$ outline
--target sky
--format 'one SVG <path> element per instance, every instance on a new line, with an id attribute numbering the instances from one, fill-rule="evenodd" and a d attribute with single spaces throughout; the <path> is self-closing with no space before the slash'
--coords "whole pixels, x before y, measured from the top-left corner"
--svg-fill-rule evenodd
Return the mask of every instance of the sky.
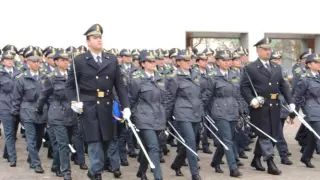
<path id="1" fill-rule="evenodd" d="M 102 25 L 104 31 L 103 38 L 105 48 L 130 48 L 163 48 L 167 49 L 172 47 L 185 48 L 185 31 L 216 31 L 239 32 L 249 32 L 250 45 L 262 38 L 265 32 L 320 33 L 320 27 L 316 20 L 319 10 L 318 5 L 313 4 L 318 1 L 308 0 L 293 0 L 289 1 L 279 0 L 257 1 L 249 0 L 154 0 L 39 0 L 2 0 L 0 14 L 1 19 L 0 34 L 0 48 L 11 43 L 19 48 L 30 45 L 42 47 L 50 46 L 66 48 L 71 45 L 76 47 L 86 44 L 84 33 L 91 25 L 98 23 Z"/>

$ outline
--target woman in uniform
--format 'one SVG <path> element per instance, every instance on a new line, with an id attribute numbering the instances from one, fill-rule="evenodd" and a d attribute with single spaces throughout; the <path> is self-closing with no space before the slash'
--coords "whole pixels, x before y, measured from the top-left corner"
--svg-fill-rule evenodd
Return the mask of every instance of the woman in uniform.
<path id="1" fill-rule="evenodd" d="M 230 177 L 237 177 L 242 176 L 242 173 L 239 171 L 236 159 L 236 150 L 234 141 L 235 129 L 238 121 L 240 117 L 241 107 L 239 87 L 239 79 L 234 71 L 230 71 L 229 69 L 231 65 L 231 56 L 229 51 L 219 50 L 216 54 L 215 58 L 217 64 L 219 68 L 216 73 L 216 75 L 211 77 L 209 81 L 208 89 L 206 93 L 205 101 L 207 106 L 210 107 L 210 112 L 212 119 L 214 119 L 218 129 L 219 129 L 218 134 L 219 137 L 222 141 L 227 146 L 229 150 L 225 150 L 221 143 L 216 150 L 211 163 L 211 166 L 215 168 L 217 172 L 221 173 L 223 172 L 220 168 L 220 164 L 222 157 L 225 152 L 226 158 L 229 166 L 230 172 Z"/>
<path id="2" fill-rule="evenodd" d="M 71 180 L 71 172 L 69 154 L 69 140 L 72 134 L 72 116 L 73 112 L 67 99 L 65 95 L 65 85 L 67 78 L 67 71 L 69 63 L 69 59 L 68 55 L 62 51 L 56 53 L 53 57 L 55 63 L 58 68 L 47 76 L 49 77 L 43 82 L 43 89 L 37 104 L 37 112 L 41 114 L 42 113 L 44 104 L 49 103 L 48 118 L 48 124 L 52 129 L 53 133 L 50 139 L 53 150 L 53 161 L 51 171 L 56 173 L 56 175 L 60 177 L 64 177 L 64 180 Z"/>
<path id="3" fill-rule="evenodd" d="M 159 137 L 160 133 L 162 133 L 166 126 L 165 92 L 165 83 L 164 78 L 156 71 L 156 66 L 155 59 L 154 55 L 150 52 L 141 52 L 140 59 L 141 69 L 136 71 L 132 74 L 132 78 L 128 85 L 129 90 L 130 88 L 129 94 L 130 106 L 132 110 L 133 123 L 135 124 L 136 128 L 140 130 L 139 134 L 144 145 L 149 155 L 152 162 L 155 166 L 155 169 L 152 170 L 155 180 L 162 180 L 162 173 L 160 165 L 160 160 Z M 148 162 L 146 158 L 140 150 L 139 160 L 140 164 L 138 172 L 136 176 L 142 180 L 147 180 L 146 172 L 148 168 Z"/>
<path id="4" fill-rule="evenodd" d="M 192 56 L 186 52 L 188 51 L 180 51 L 176 57 L 176 62 L 179 68 L 167 79 L 168 83 L 168 92 L 169 96 L 167 101 L 169 110 L 174 112 L 168 112 L 168 117 L 174 116 L 180 131 L 182 137 L 185 141 L 185 144 L 191 148 L 195 153 L 196 149 L 196 136 L 201 118 L 203 114 L 203 106 L 201 93 L 200 88 L 200 77 L 199 73 L 194 73 L 190 70 L 191 66 L 190 61 Z M 199 169 L 197 158 L 190 150 L 186 150 L 185 146 L 181 146 L 181 148 L 178 148 L 178 153 L 174 161 L 171 166 L 172 169 L 175 170 L 177 176 L 183 176 L 183 175 L 180 169 L 184 162 L 186 157 L 187 157 L 189 164 L 190 171 L 192 176 L 192 180 L 200 180 Z"/>
<path id="5" fill-rule="evenodd" d="M 319 115 L 320 107 L 320 80 L 319 76 L 320 66 L 320 54 L 315 54 L 307 56 L 306 65 L 307 70 L 305 74 L 303 74 L 297 84 L 296 91 L 295 89 L 293 101 L 297 105 L 297 109 L 301 108 L 303 112 L 306 116 L 305 119 L 316 132 L 320 135 L 320 113 Z M 311 159 L 314 151 L 316 147 L 317 138 L 315 137 L 313 133 L 309 132 L 308 134 L 307 143 L 300 161 L 305 164 L 309 168 L 314 168 L 314 164 L 311 164 Z"/>

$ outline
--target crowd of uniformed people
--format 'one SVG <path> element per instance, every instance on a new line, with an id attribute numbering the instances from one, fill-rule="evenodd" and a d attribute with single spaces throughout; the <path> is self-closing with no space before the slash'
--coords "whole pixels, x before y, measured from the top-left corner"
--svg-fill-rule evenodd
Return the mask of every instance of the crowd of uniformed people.
<path id="1" fill-rule="evenodd" d="M 37 173 L 44 173 L 39 152 L 42 146 L 48 147 L 48 158 L 52 159 L 51 171 L 66 180 L 72 179 L 70 163 L 70 159 L 82 169 L 87 171 L 88 179 L 102 179 L 101 173 L 105 170 L 113 173 L 115 178 L 121 178 L 120 166 L 129 166 L 128 157 L 137 158 L 139 165 L 136 176 L 143 180 L 148 180 L 146 173 L 151 161 L 154 166 L 152 170 L 154 179 L 160 180 L 164 178 L 160 163 L 167 163 L 163 157 L 170 154 L 170 147 L 177 147 L 177 154 L 170 166 L 177 176 L 185 176 L 180 169 L 184 166 L 189 166 L 192 180 L 201 180 L 198 153 L 214 154 L 210 165 L 218 173 L 224 173 L 219 164 L 226 163 L 222 160 L 225 155 L 231 177 L 242 177 L 239 166 L 244 166 L 240 159 L 249 159 L 245 151 L 251 151 L 250 145 L 257 138 L 251 166 L 259 171 L 266 171 L 260 159 L 266 160 L 269 174 L 277 175 L 282 174 L 273 160 L 274 155 L 273 148 L 277 147 L 282 164 L 291 165 L 290 152 L 283 134 L 284 124 L 293 120 L 296 116 L 293 110 L 302 111 L 305 119 L 316 132 L 320 134 L 320 80 L 319 76 L 320 64 L 320 55 L 315 53 L 310 49 L 302 53 L 292 70 L 293 78 L 289 82 L 288 73 L 281 65 L 282 54 L 270 48 L 271 39 L 266 37 L 256 43 L 258 58 L 255 62 L 248 62 L 249 51 L 241 46 L 232 52 L 227 49 L 216 49 L 206 48 L 200 51 L 196 48 L 162 50 L 130 49 L 102 49 L 102 39 L 103 29 L 99 24 L 95 24 L 86 31 L 88 50 L 85 46 L 75 47 L 71 46 L 65 49 L 50 46 L 43 49 L 36 46 L 28 46 L 19 50 L 13 45 L 7 45 L 2 49 L 0 73 L 0 114 L 5 140 L 3 158 L 7 159 L 11 167 L 15 167 L 17 163 L 16 137 L 18 130 L 26 140 L 30 168 Z M 301 162 L 310 168 L 314 168 L 311 161 L 314 150 L 320 154 L 317 137 L 302 124 L 296 137 L 301 147 Z M 89 154 L 89 163 L 86 162 L 85 153 Z M 142 151 L 142 146 L 146 149 L 147 155 Z M 133 130 L 137 132 L 141 145 Z M 276 139 L 277 143 L 267 136 Z"/>

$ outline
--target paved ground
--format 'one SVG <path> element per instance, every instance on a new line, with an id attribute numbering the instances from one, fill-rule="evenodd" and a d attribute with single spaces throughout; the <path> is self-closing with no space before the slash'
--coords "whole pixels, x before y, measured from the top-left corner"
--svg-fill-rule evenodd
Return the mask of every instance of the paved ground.
<path id="1" fill-rule="evenodd" d="M 279 165 L 279 167 L 283 173 L 281 176 L 275 176 L 269 175 L 265 172 L 257 172 L 250 167 L 250 162 L 252 158 L 252 152 L 246 152 L 250 156 L 248 160 L 241 160 L 244 162 L 245 166 L 240 169 L 243 174 L 242 179 L 255 180 L 259 179 L 274 180 L 282 180 L 301 179 L 305 180 L 310 179 L 317 179 L 320 177 L 319 168 L 311 169 L 306 168 L 303 164 L 299 162 L 300 157 L 299 148 L 294 138 L 296 131 L 299 126 L 298 122 L 293 125 L 286 125 L 285 130 L 285 135 L 289 145 L 290 151 L 294 154 L 291 158 L 294 163 L 292 166 Z M 17 144 L 18 158 L 17 167 L 11 168 L 5 159 L 0 158 L 0 180 L 42 180 L 46 179 L 55 180 L 62 179 L 55 176 L 56 175 L 50 172 L 51 160 L 46 157 L 47 148 L 42 148 L 40 153 L 43 167 L 45 170 L 45 174 L 37 174 L 32 170 L 29 167 L 26 161 L 27 155 L 25 148 L 25 140 L 19 137 Z M 201 168 L 200 173 L 203 180 L 230 179 L 227 165 L 222 165 L 222 169 L 226 172 L 223 174 L 216 174 L 209 165 L 211 161 L 212 155 L 200 153 L 200 164 Z M 170 165 L 174 157 L 175 153 L 173 153 L 169 156 L 165 156 L 167 163 L 162 164 L 164 179 L 181 180 L 190 179 L 189 168 L 184 166 L 182 170 L 185 175 L 184 177 L 176 177 L 174 173 L 170 168 Z M 138 180 L 135 176 L 138 166 L 138 164 L 135 159 L 130 158 L 130 166 L 121 168 L 123 175 L 121 179 L 126 180 Z M 84 180 L 88 179 L 86 176 L 86 171 L 80 170 L 78 166 L 72 165 L 72 175 L 74 180 Z M 105 172 L 103 175 L 103 179 L 109 180 L 114 179 L 112 173 Z M 320 167 L 320 156 L 315 155 L 313 163 L 316 167 Z M 0 141 L 0 154 L 2 158 L 4 140 L 3 137 Z M 276 156 L 275 162 L 280 165 L 280 160 Z M 152 173 L 148 173 L 148 178 L 153 179 Z M 171 148 L 171 152 L 175 152 L 175 150 Z M 210 150 L 214 150 L 213 146 Z"/>

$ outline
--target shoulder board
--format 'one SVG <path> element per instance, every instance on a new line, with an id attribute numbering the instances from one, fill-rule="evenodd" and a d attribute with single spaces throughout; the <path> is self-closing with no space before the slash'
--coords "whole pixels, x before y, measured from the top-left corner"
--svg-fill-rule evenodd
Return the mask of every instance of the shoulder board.
<path id="1" fill-rule="evenodd" d="M 216 71 L 210 71 L 208 74 L 208 76 L 215 76 L 217 74 Z"/>
<path id="2" fill-rule="evenodd" d="M 143 77 L 141 70 L 137 70 L 132 73 L 132 77 L 133 79 L 137 79 Z"/>
<path id="3" fill-rule="evenodd" d="M 140 75 L 141 73 L 141 71 L 137 69 L 138 70 L 134 70 L 132 73 L 132 76 Z"/>
<path id="4" fill-rule="evenodd" d="M 25 75 L 27 74 L 25 73 L 20 73 L 17 77 L 16 75 L 16 79 L 17 79 L 24 76 Z"/>
<path id="5" fill-rule="evenodd" d="M 308 73 L 305 73 L 300 76 L 300 77 L 305 78 L 308 77 L 306 78 L 311 77 L 312 77 L 312 75 Z"/>
<path id="6" fill-rule="evenodd" d="M 172 72 L 167 74 L 166 77 L 167 77 L 171 78 L 176 76 L 177 72 L 176 71 L 172 71 Z"/>
<path id="7" fill-rule="evenodd" d="M 45 75 L 48 77 L 51 77 L 56 74 L 53 72 L 51 72 Z"/>
<path id="8" fill-rule="evenodd" d="M 298 66 L 295 70 L 296 74 L 297 73 L 301 72 L 301 68 L 299 67 Z"/>

